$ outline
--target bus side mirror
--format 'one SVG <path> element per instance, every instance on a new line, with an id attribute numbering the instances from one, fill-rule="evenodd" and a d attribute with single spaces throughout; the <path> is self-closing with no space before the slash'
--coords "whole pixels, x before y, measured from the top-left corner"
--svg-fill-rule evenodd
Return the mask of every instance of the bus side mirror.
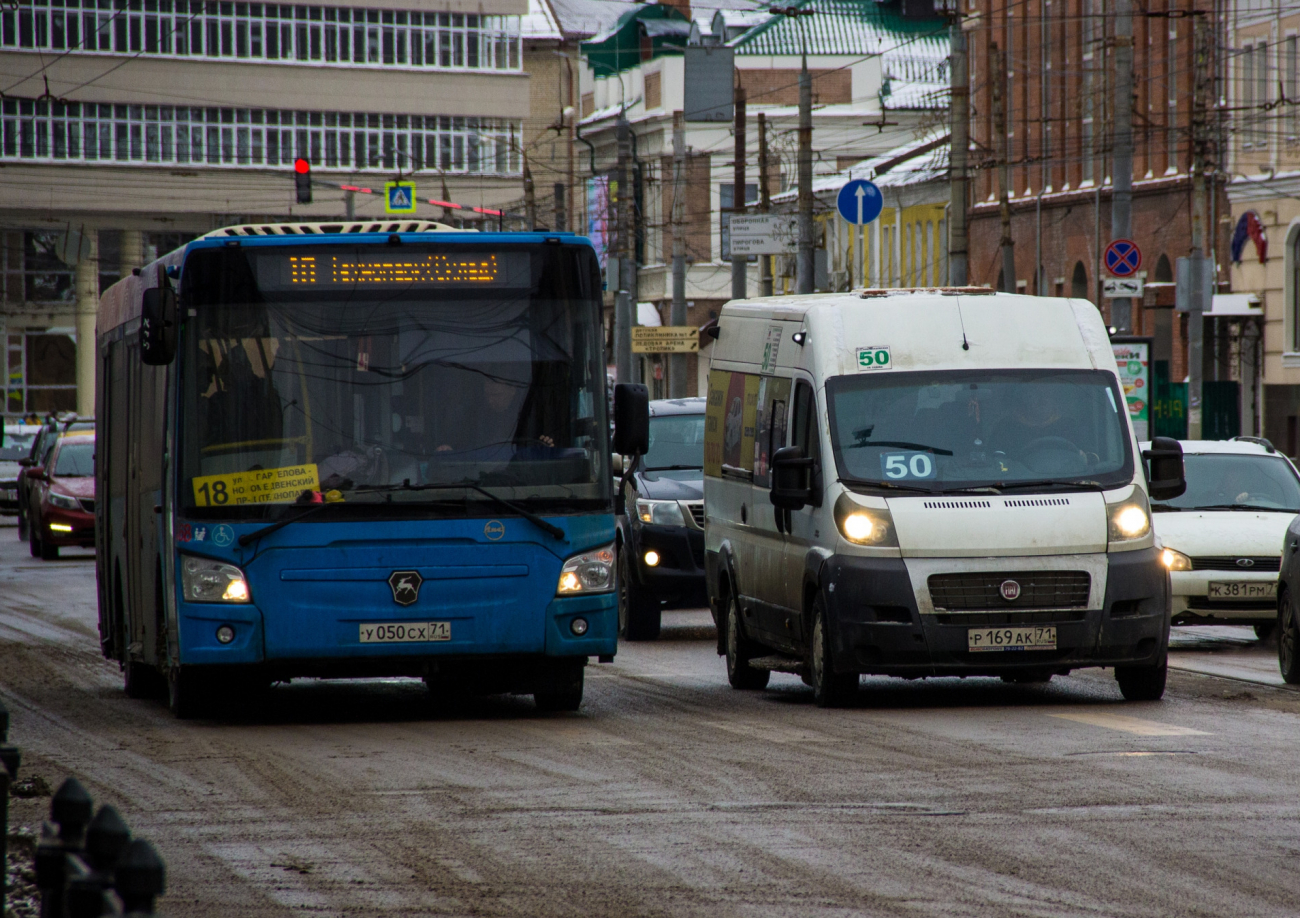
<path id="1" fill-rule="evenodd" d="M 803 456 L 803 448 L 789 445 L 778 450 L 772 456 L 770 465 L 771 477 L 770 502 L 779 509 L 798 510 L 813 501 L 812 477 L 813 459 Z"/>
<path id="2" fill-rule="evenodd" d="M 649 405 L 648 390 L 644 385 L 623 383 L 615 385 L 614 402 L 614 419 L 615 423 L 613 451 L 624 456 L 642 456 L 649 450 Z"/>
<path id="3" fill-rule="evenodd" d="M 159 366 L 170 364 L 175 356 L 177 336 L 177 316 L 178 308 L 176 291 L 169 287 L 155 287 L 144 291 L 142 304 L 140 334 L 141 358 L 146 365 Z"/>
<path id="4" fill-rule="evenodd" d="M 1155 437 L 1151 442 L 1151 448 L 1143 451 L 1143 458 L 1148 462 L 1150 495 L 1154 500 L 1166 500 L 1178 497 L 1186 492 L 1186 484 L 1182 450 L 1179 442 L 1175 439 L 1167 437 Z"/>

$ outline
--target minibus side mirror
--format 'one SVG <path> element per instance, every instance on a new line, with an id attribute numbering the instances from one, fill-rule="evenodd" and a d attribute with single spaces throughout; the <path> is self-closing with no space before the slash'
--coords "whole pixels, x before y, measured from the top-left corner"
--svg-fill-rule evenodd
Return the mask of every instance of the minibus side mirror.
<path id="1" fill-rule="evenodd" d="M 1180 496 L 1186 492 L 1186 482 L 1181 444 L 1175 439 L 1167 437 L 1155 437 L 1151 442 L 1151 448 L 1143 451 L 1143 458 L 1147 461 L 1149 471 L 1148 478 L 1151 497 L 1156 500 L 1169 500 Z"/>
<path id="2" fill-rule="evenodd" d="M 804 456 L 802 447 L 790 446 L 779 449 L 772 455 L 770 467 L 771 471 L 771 503 L 780 509 L 793 510 L 801 509 L 813 500 L 812 483 L 813 459 Z"/>
<path id="3" fill-rule="evenodd" d="M 649 450 L 649 401 L 647 388 L 643 385 L 622 383 L 615 386 L 614 399 L 614 419 L 615 423 L 613 451 L 624 456 L 642 456 Z"/>
<path id="4" fill-rule="evenodd" d="M 177 296 L 175 290 L 169 287 L 156 287 L 144 291 L 142 304 L 140 334 L 141 358 L 146 365 L 159 366 L 170 364 L 175 356 L 177 336 Z"/>

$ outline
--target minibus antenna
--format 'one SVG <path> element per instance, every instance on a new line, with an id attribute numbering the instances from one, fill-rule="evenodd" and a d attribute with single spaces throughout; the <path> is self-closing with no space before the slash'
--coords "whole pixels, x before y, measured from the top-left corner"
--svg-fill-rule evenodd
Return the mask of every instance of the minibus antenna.
<path id="1" fill-rule="evenodd" d="M 964 317 L 962 313 L 960 297 L 957 297 L 957 305 L 959 317 L 959 321 L 961 325 L 963 338 L 962 344 L 962 348 L 964 351 L 968 351 L 969 347 L 964 326 Z"/>

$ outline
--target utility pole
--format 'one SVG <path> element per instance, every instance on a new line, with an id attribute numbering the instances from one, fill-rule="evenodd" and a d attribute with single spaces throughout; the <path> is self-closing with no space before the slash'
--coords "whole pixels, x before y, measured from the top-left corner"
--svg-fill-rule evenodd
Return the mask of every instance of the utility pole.
<path id="1" fill-rule="evenodd" d="M 528 156 L 526 152 L 522 153 L 523 162 L 523 174 L 526 228 L 530 233 L 536 229 L 536 205 L 534 184 L 529 165 Z"/>
<path id="2" fill-rule="evenodd" d="M 811 78 L 808 70 L 806 46 L 801 56 L 799 87 L 797 192 L 798 210 L 798 221 L 797 290 L 798 294 L 811 294 L 814 290 L 813 218 L 812 161 Z"/>
<path id="3" fill-rule="evenodd" d="M 758 115 L 758 159 L 759 181 L 759 203 L 760 213 L 767 214 L 770 208 L 769 169 L 767 139 L 767 129 L 765 113 L 761 112 Z M 771 255 L 759 255 L 761 296 L 773 296 L 773 284 Z"/>
<path id="4" fill-rule="evenodd" d="M 681 110 L 673 113 L 673 193 L 671 213 L 672 241 L 672 298 L 670 314 L 670 325 L 679 326 L 687 325 L 685 248 L 683 229 L 684 199 L 686 190 L 684 181 L 685 157 L 684 114 Z M 669 390 L 671 398 L 685 398 L 686 392 L 687 354 L 673 353 L 670 357 L 670 368 Z"/>
<path id="5" fill-rule="evenodd" d="M 1007 79 L 1006 66 L 1006 57 L 995 42 L 990 45 L 990 64 L 989 68 L 992 96 L 994 128 L 998 138 L 1000 160 L 998 170 L 999 194 L 999 209 L 1001 220 L 1001 235 L 1000 244 L 1003 282 L 1001 289 L 1006 292 L 1016 292 L 1016 276 L 1014 256 L 1014 241 L 1011 231 L 1011 213 L 1009 204 L 1010 168 L 1010 146 L 1004 97 Z"/>
<path id="6" fill-rule="evenodd" d="M 733 91 L 734 127 L 734 157 L 732 217 L 745 214 L 746 197 L 745 193 L 746 179 L 746 97 L 745 90 L 737 83 Z M 743 299 L 747 297 L 747 256 L 737 256 L 731 252 L 731 299 Z"/>
<path id="7" fill-rule="evenodd" d="M 966 286 L 968 282 L 967 191 L 967 162 L 969 143 L 969 87 L 967 57 L 967 39 L 959 16 L 955 16 L 950 27 L 950 77 L 951 81 L 950 118 L 950 201 L 948 254 L 949 274 L 948 283 L 952 286 Z"/>
<path id="8" fill-rule="evenodd" d="M 355 192 L 349 191 L 345 193 L 345 219 L 351 221 L 355 219 Z"/>
<path id="9" fill-rule="evenodd" d="M 1115 82 L 1112 183 L 1111 240 L 1131 238 L 1132 169 L 1133 159 L 1132 109 L 1133 105 L 1133 35 L 1132 0 L 1115 0 Z M 1112 323 L 1120 334 L 1132 333 L 1132 301 L 1128 298 L 1117 298 L 1112 301 Z"/>
<path id="10" fill-rule="evenodd" d="M 616 125 L 617 147 L 617 250 L 619 274 L 615 305 L 615 348 L 616 378 L 619 383 L 634 383 L 631 344 L 631 328 L 633 316 L 634 270 L 632 263 L 635 251 L 635 244 L 632 238 L 632 182 L 630 125 L 621 113 Z"/>
<path id="11" fill-rule="evenodd" d="M 566 193 L 566 187 L 564 183 L 557 182 L 553 184 L 554 208 L 554 229 L 558 232 L 567 232 Z"/>
<path id="12" fill-rule="evenodd" d="M 1191 253 L 1194 293 L 1187 312 L 1188 334 L 1188 439 L 1201 440 L 1203 431 L 1203 409 L 1202 392 L 1204 349 L 1204 309 L 1212 292 L 1203 281 L 1206 277 L 1213 278 L 1213 245 L 1207 246 L 1207 241 L 1213 238 L 1206 226 L 1205 174 L 1207 149 L 1209 60 L 1208 33 L 1203 16 L 1193 16 L 1194 67 L 1192 126 L 1192 240 Z M 1209 266 L 1203 265 L 1208 255 Z"/>

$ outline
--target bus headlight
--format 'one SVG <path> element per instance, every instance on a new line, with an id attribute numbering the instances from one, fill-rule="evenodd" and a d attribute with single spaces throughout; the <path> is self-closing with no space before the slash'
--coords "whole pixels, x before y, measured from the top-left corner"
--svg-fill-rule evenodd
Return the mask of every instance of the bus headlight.
<path id="1" fill-rule="evenodd" d="M 220 561 L 192 556 L 184 556 L 182 560 L 182 587 L 184 599 L 191 602 L 213 602 L 246 603 L 250 601 L 250 591 L 243 572 L 237 567 Z"/>
<path id="2" fill-rule="evenodd" d="M 1110 543 L 1136 541 L 1144 538 L 1150 533 L 1151 527 L 1150 513 L 1145 493 L 1137 488 L 1132 497 L 1118 503 L 1107 505 L 1108 534 Z"/>
<path id="3" fill-rule="evenodd" d="M 614 565 L 615 561 L 614 546 L 609 545 L 577 555 L 566 560 L 562 568 L 557 588 L 557 595 L 570 595 L 599 593 L 612 591 L 614 584 Z"/>
<path id="4" fill-rule="evenodd" d="M 1178 551 L 1171 548 L 1164 548 L 1161 554 L 1161 560 L 1164 565 L 1170 571 L 1188 571 L 1192 570 L 1192 563 L 1190 558 L 1186 555 Z"/>

